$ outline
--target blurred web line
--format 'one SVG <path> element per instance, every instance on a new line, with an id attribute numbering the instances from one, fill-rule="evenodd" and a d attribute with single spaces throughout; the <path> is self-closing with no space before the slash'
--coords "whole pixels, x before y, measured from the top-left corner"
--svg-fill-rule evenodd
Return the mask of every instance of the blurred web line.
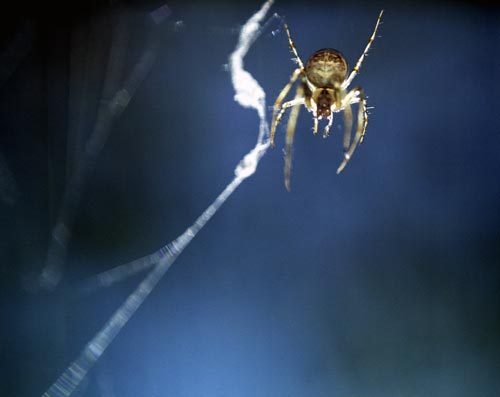
<path id="1" fill-rule="evenodd" d="M 158 42 L 154 36 L 155 28 L 150 34 L 150 43 L 124 82 L 122 87 L 113 93 L 117 78 L 123 66 L 124 52 L 124 42 L 127 38 L 123 35 L 124 27 L 118 23 L 115 28 L 113 40 L 110 52 L 101 100 L 93 130 L 87 141 L 83 152 L 77 160 L 74 170 L 67 184 L 55 224 L 52 230 L 44 268 L 38 277 L 38 286 L 50 290 L 58 285 L 62 277 L 69 242 L 71 238 L 74 221 L 86 180 L 91 171 L 110 134 L 112 125 L 124 112 L 135 93 L 150 71 L 156 59 Z M 153 22 L 161 23 L 164 19 L 155 19 L 151 16 Z"/>
<path id="2" fill-rule="evenodd" d="M 212 217 L 226 200 L 244 180 L 254 173 L 259 162 L 269 146 L 269 130 L 267 121 L 265 117 L 265 92 L 252 75 L 243 69 L 243 58 L 260 33 L 260 24 L 267 13 L 274 0 L 268 0 L 246 23 L 242 28 L 236 48 L 230 56 L 229 63 L 232 82 L 235 90 L 235 99 L 241 106 L 253 108 L 257 111 L 260 121 L 258 138 L 255 147 L 246 154 L 236 167 L 234 171 L 235 175 L 233 179 L 212 203 L 183 234 L 152 255 L 159 255 L 160 259 L 158 263 L 147 275 L 139 285 L 109 319 L 103 327 L 87 344 L 79 355 L 43 395 L 43 397 L 67 397 L 72 394 L 115 337 L 121 330 L 144 301 L 183 250 Z"/>
<path id="3" fill-rule="evenodd" d="M 243 160 L 246 164 L 240 164 L 243 168 L 257 163 L 264 153 L 268 145 L 267 137 L 268 133 L 268 128 L 265 116 L 265 94 L 260 86 L 249 73 L 244 70 L 242 61 L 251 46 L 263 31 L 267 30 L 271 23 L 277 20 L 282 24 L 283 18 L 275 12 L 264 24 L 260 24 L 260 20 L 249 20 L 245 26 L 240 30 L 240 34 L 249 37 L 248 42 L 235 50 L 230 56 L 228 66 L 236 94 L 234 99 L 243 106 L 256 109 L 260 118 L 259 134 L 256 147 Z M 75 295 L 80 296 L 87 295 L 125 280 L 136 274 L 147 270 L 159 262 L 162 256 L 161 249 L 152 254 L 142 257 L 92 276 L 78 283 L 72 290 Z M 252 37 L 242 30 L 250 25 Z M 272 30 L 271 34 L 275 35 L 278 30 Z M 272 4 L 274 0 L 265 4 Z M 259 26 L 254 26 L 255 22 Z M 257 160 L 253 156 L 258 156 Z"/>
<path id="4" fill-rule="evenodd" d="M 105 288 L 125 280 L 138 273 L 149 269 L 160 261 L 162 254 L 161 249 L 151 254 L 113 268 L 90 277 L 78 283 L 71 291 L 77 296 L 88 295 L 102 288 Z"/>

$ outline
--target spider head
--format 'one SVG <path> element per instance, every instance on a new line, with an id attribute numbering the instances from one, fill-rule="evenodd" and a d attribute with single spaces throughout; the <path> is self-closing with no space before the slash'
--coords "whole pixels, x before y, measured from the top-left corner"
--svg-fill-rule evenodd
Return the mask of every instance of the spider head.
<path id="1" fill-rule="evenodd" d="M 317 111 L 316 109 L 318 119 L 327 118 L 331 115 L 331 108 L 334 101 L 333 90 L 325 88 L 318 88 L 314 91 L 312 100 L 316 103 Z"/>

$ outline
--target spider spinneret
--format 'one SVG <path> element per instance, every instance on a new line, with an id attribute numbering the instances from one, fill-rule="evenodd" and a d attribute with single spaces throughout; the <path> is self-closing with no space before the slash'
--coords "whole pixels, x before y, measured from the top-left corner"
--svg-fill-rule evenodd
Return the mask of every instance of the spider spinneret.
<path id="1" fill-rule="evenodd" d="M 348 65 L 342 53 L 337 50 L 328 48 L 316 51 L 308 60 L 305 66 L 297 52 L 288 27 L 284 25 L 288 37 L 289 45 L 294 54 L 299 67 L 293 72 L 289 82 L 282 90 L 275 101 L 270 136 L 270 144 L 274 148 L 274 139 L 277 127 L 287 108 L 292 108 L 287 126 L 285 150 L 285 187 L 290 191 L 291 150 L 300 106 L 304 105 L 308 111 L 312 113 L 314 122 L 313 133 L 318 134 L 318 120 L 325 118 L 328 122 L 322 135 L 325 139 L 328 135 L 333 122 L 333 113 L 344 111 L 345 130 L 343 144 L 345 158 L 337 170 L 337 175 L 344 169 L 358 145 L 362 143 L 366 131 L 368 119 L 366 98 L 362 87 L 356 87 L 349 91 L 345 91 L 358 73 L 362 63 L 374 40 L 384 11 L 382 10 L 379 15 L 373 32 L 366 47 L 352 71 L 348 77 Z M 351 144 L 351 132 L 353 125 L 353 119 L 351 105 L 358 104 L 357 126 L 353 140 Z M 302 78 L 296 89 L 295 99 L 282 103 L 295 82 L 300 77 Z"/>

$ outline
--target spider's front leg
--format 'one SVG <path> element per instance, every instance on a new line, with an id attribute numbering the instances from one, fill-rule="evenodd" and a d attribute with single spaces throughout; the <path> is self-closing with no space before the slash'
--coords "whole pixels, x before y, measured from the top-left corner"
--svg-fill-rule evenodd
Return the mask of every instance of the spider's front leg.
<path id="1" fill-rule="evenodd" d="M 363 90 L 361 87 L 357 87 L 352 90 L 344 97 L 343 104 L 346 121 L 346 127 L 349 122 L 348 118 L 350 117 L 350 123 L 352 126 L 352 114 L 350 105 L 359 103 L 358 108 L 357 123 L 356 132 L 352 142 L 349 146 L 350 141 L 351 130 L 346 128 L 344 138 L 344 160 L 338 168 L 336 173 L 339 174 L 343 170 L 349 161 L 358 145 L 363 139 L 366 131 L 368 120 L 366 98 Z"/>
<path id="2" fill-rule="evenodd" d="M 342 88 L 345 89 L 350 85 L 352 81 L 358 73 L 360 69 L 364 59 L 367 55 L 370 48 L 375 39 L 378 28 L 381 22 L 382 16 L 385 10 L 381 10 L 378 17 L 374 30 L 370 38 L 366 47 L 355 66 L 351 72 L 348 78 L 342 83 Z"/>
<path id="3" fill-rule="evenodd" d="M 285 103 L 282 107 L 281 105 L 284 99 L 297 79 L 304 70 L 298 67 L 293 73 L 288 84 L 284 87 L 278 96 L 274 104 L 270 135 L 270 143 L 271 147 L 274 147 L 274 140 L 277 126 L 279 123 L 283 114 L 286 109 L 285 105 L 289 103 Z"/>

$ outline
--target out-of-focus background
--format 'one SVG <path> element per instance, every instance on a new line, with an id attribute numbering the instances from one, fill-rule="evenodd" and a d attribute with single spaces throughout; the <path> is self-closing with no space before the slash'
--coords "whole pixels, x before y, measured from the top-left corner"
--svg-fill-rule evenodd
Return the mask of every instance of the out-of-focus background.
<path id="1" fill-rule="evenodd" d="M 500 105 L 500 8 L 483 2 L 277 2 L 269 15 L 276 12 L 244 61 L 266 91 L 269 107 L 294 69 L 281 17 L 289 24 L 297 48 L 304 62 L 317 48 L 332 47 L 342 51 L 352 67 L 368 42 L 381 7 L 386 10 L 379 34 L 354 83 L 365 88 L 371 110 L 366 139 L 341 175 L 334 174 L 341 161 L 342 116 L 338 115 L 328 140 L 311 134 L 312 116 L 302 109 L 295 139 L 291 194 L 283 188 L 284 126 L 278 130 L 277 147 L 264 156 L 255 175 L 245 182 L 186 250 L 93 369 L 75 396 L 498 396 L 500 388 Z M 45 391 L 140 281 L 144 273 L 90 294 L 76 294 L 80 280 L 152 252 L 182 233 L 231 180 L 234 166 L 257 140 L 258 120 L 254 111 L 237 106 L 225 63 L 237 40 L 239 27 L 260 7 L 260 2 L 113 2 L 104 4 L 79 2 L 65 7 L 17 4 L 11 13 L 3 12 L 0 48 L 0 395 L 5 396 L 37 396 Z M 63 195 L 101 111 L 124 84 L 135 85 L 134 96 L 119 116 L 97 124 L 110 134 L 98 156 L 91 161 L 73 217 L 72 234 L 58 283 L 48 289 L 38 284 Z M 138 69 L 143 78 L 126 82 Z"/>

